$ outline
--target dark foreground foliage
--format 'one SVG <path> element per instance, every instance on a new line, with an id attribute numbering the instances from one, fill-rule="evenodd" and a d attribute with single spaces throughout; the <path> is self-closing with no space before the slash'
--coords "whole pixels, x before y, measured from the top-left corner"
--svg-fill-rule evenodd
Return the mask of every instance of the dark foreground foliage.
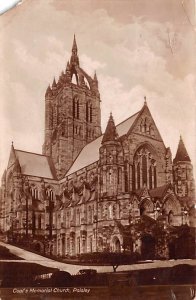
<path id="1" fill-rule="evenodd" d="M 127 272 L 99 273 L 92 269 L 82 270 L 75 275 L 72 275 L 67 272 L 41 266 L 36 264 L 24 263 L 8 263 L 0 263 L 0 271 L 1 287 L 23 287 L 27 286 L 48 287 L 76 287 L 83 286 L 112 287 L 125 286 L 132 287 L 136 286 L 175 285 L 191 284 L 192 285 L 196 283 L 196 267 L 186 264 L 179 265 L 172 267 L 129 271 Z"/>

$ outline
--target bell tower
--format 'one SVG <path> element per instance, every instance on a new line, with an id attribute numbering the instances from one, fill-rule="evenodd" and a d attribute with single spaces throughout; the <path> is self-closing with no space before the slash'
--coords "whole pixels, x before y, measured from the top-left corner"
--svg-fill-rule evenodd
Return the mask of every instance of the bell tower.
<path id="1" fill-rule="evenodd" d="M 85 145 L 101 135 L 101 127 L 100 98 L 96 73 L 93 78 L 86 73 L 80 66 L 78 54 L 78 50 L 75 35 L 74 36 L 71 58 L 67 63 L 66 69 L 61 74 L 58 80 L 53 80 L 52 86 L 49 85 L 46 91 L 45 98 L 45 140 L 43 146 L 43 154 L 47 155 L 52 157 L 56 170 L 58 178 L 62 178 L 66 173 L 81 150 Z"/>

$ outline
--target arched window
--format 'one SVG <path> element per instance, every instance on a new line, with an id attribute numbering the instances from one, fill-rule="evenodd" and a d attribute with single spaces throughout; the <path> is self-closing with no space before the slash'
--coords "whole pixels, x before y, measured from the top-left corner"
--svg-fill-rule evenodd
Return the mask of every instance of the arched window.
<path id="1" fill-rule="evenodd" d="M 70 226 L 70 214 L 71 213 L 67 212 L 66 217 L 66 227 L 69 228 Z"/>
<path id="2" fill-rule="evenodd" d="M 41 227 L 42 223 L 42 217 L 40 213 L 38 216 L 38 229 L 41 229 L 42 225 Z"/>
<path id="3" fill-rule="evenodd" d="M 93 116 L 92 115 L 93 109 L 92 108 L 92 104 L 88 102 L 86 104 L 86 121 L 92 123 Z"/>
<path id="4" fill-rule="evenodd" d="M 88 110 L 89 103 L 86 103 L 86 119 L 87 123 L 89 119 L 89 108 Z"/>
<path id="5" fill-rule="evenodd" d="M 117 183 L 120 184 L 122 183 L 122 169 L 120 168 L 118 168 L 118 176 Z"/>
<path id="6" fill-rule="evenodd" d="M 80 210 L 78 207 L 76 215 L 76 225 L 80 225 Z"/>
<path id="7" fill-rule="evenodd" d="M 30 192 L 32 197 L 34 200 L 38 200 L 39 198 L 39 194 L 38 190 L 35 186 L 31 186 L 30 188 Z"/>
<path id="8" fill-rule="evenodd" d="M 90 104 L 90 123 L 92 123 L 92 104 Z"/>
<path id="9" fill-rule="evenodd" d="M 157 179 L 156 166 L 154 166 L 154 187 L 157 187 Z"/>
<path id="10" fill-rule="evenodd" d="M 112 172 L 113 174 L 112 169 L 109 169 L 108 172 L 108 178 L 109 184 L 112 184 Z"/>
<path id="11" fill-rule="evenodd" d="M 92 209 L 90 205 L 88 208 L 88 220 L 90 224 L 91 224 L 93 220 L 92 219 Z"/>
<path id="12" fill-rule="evenodd" d="M 136 176 L 135 163 L 133 163 L 132 172 L 132 180 L 133 190 L 137 189 L 136 188 Z"/>
<path id="13" fill-rule="evenodd" d="M 137 168 L 137 188 L 140 189 L 140 163 L 138 163 Z"/>
<path id="14" fill-rule="evenodd" d="M 101 204 L 99 205 L 100 213 L 100 219 L 104 218 L 103 217 L 103 205 Z"/>
<path id="15" fill-rule="evenodd" d="M 77 96 L 75 98 L 74 96 L 73 103 L 73 118 L 78 119 L 79 119 L 79 100 Z"/>
<path id="16" fill-rule="evenodd" d="M 147 159 L 145 153 L 142 157 L 142 178 L 143 186 L 146 185 L 147 185 Z"/>
<path id="17" fill-rule="evenodd" d="M 174 216 L 173 211 L 170 211 L 168 215 L 168 221 L 169 225 L 172 225 L 173 223 L 174 218 L 173 214 Z"/>
<path id="18" fill-rule="evenodd" d="M 152 166 L 150 166 L 149 169 L 149 188 L 152 189 Z"/>
<path id="19" fill-rule="evenodd" d="M 52 189 L 50 188 L 49 187 L 46 191 L 47 198 L 52 201 L 54 200 L 54 193 Z"/>
<path id="20" fill-rule="evenodd" d="M 114 205 L 110 204 L 108 206 L 108 215 L 109 219 L 113 219 L 113 206 Z"/>

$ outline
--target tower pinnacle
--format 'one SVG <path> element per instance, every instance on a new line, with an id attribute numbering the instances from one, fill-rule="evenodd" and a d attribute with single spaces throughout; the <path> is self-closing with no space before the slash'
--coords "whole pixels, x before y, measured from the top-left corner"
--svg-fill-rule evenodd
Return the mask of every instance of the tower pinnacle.
<path id="1" fill-rule="evenodd" d="M 75 67 L 78 66 L 79 66 L 79 60 L 77 52 L 78 48 L 77 50 L 77 45 L 75 35 L 74 33 L 74 37 L 72 49 L 72 53 L 70 61 L 70 66 L 72 75 L 74 73 L 76 73 Z"/>

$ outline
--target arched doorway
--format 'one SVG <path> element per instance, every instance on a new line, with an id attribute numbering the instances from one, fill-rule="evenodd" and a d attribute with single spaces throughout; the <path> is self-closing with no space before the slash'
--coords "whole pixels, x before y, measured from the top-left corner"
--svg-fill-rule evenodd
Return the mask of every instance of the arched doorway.
<path id="1" fill-rule="evenodd" d="M 120 241 L 118 237 L 114 237 L 112 243 L 112 251 L 115 252 L 121 252 L 121 246 Z"/>
<path id="2" fill-rule="evenodd" d="M 139 208 L 140 208 L 140 213 L 141 217 L 143 215 L 150 215 L 153 211 L 153 204 L 151 200 L 147 198 L 146 198 L 143 200 L 142 201 Z"/>
<path id="3" fill-rule="evenodd" d="M 141 247 L 141 254 L 142 258 L 146 260 L 150 259 L 151 260 L 155 258 L 155 239 L 149 234 L 145 234 L 141 239 L 142 242 Z"/>
<path id="4" fill-rule="evenodd" d="M 44 251 L 44 246 L 41 242 L 37 241 L 36 240 L 33 244 L 33 248 L 36 252 L 43 253 Z"/>

